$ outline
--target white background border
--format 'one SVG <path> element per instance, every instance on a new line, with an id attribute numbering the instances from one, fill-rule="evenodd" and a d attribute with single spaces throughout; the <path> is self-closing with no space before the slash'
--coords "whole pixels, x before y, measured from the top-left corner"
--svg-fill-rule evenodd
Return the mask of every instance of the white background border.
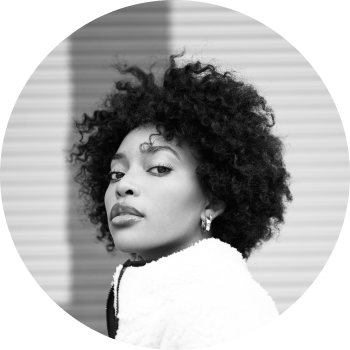
<path id="1" fill-rule="evenodd" d="M 334 100 L 342 120 L 349 141 L 350 136 L 349 97 L 349 66 L 350 58 L 348 34 L 350 30 L 346 1 L 323 2 L 314 0 L 275 1 L 270 0 L 220 1 L 211 0 L 206 2 L 227 7 L 254 18 L 274 30 L 291 43 L 310 63 L 322 79 Z M 2 36 L 1 79 L 2 114 L 0 120 L 0 135 L 1 145 L 11 111 L 23 87 L 32 73 L 51 50 L 70 34 L 92 20 L 116 9 L 138 3 L 137 1 L 107 1 L 89 2 L 77 0 L 55 2 L 36 0 L 26 2 L 22 0 L 10 2 L 2 6 L 1 32 Z M 38 349 L 82 348 L 86 349 L 107 348 L 137 349 L 132 346 L 118 344 L 76 321 L 52 301 L 31 276 L 18 254 L 10 236 L 2 210 L 0 210 L 0 222 L 2 231 L 1 254 L 1 335 L 0 346 L 7 349 L 14 349 L 34 346 Z M 350 296 L 350 255 L 347 249 L 350 245 L 350 218 L 349 209 L 337 244 L 327 264 L 311 287 L 297 302 L 275 321 L 257 333 L 255 337 L 241 338 L 233 343 L 237 349 L 305 349 L 350 349 L 349 331 Z M 220 346 L 214 349 L 233 348 Z"/>

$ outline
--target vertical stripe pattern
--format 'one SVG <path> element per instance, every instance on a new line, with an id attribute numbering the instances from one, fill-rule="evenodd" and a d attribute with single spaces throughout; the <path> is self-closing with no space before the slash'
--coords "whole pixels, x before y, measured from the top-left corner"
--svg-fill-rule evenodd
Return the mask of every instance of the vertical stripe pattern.
<path id="1" fill-rule="evenodd" d="M 84 112 L 90 114 L 98 107 L 102 97 L 111 91 L 113 84 L 113 80 L 120 77 L 110 66 L 115 62 L 117 54 L 119 60 L 124 60 L 130 64 L 136 64 L 148 70 L 155 58 L 161 58 L 167 55 L 168 31 L 168 2 L 152 2 L 122 9 L 99 18 L 72 34 L 70 38 L 71 42 L 72 96 L 74 102 L 72 115 L 78 120 Z M 95 236 L 95 229 L 87 223 L 82 223 L 77 213 L 77 208 L 81 207 L 77 197 L 77 188 L 71 179 L 69 185 L 70 198 L 68 224 L 67 228 L 72 251 L 72 301 L 71 306 L 67 311 L 73 316 L 90 327 L 106 335 L 105 314 L 105 304 L 107 295 L 116 265 L 128 259 L 129 255 L 118 253 L 114 255 L 108 254 L 103 243 L 97 243 Z M 78 139 L 77 134 L 71 134 L 67 143 L 71 144 Z"/>

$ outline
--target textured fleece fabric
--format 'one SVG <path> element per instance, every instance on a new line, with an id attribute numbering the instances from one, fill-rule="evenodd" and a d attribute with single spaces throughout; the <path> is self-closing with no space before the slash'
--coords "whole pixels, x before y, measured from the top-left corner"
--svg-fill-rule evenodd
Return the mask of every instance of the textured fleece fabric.
<path id="1" fill-rule="evenodd" d="M 237 337 L 252 332 L 279 315 L 272 299 L 260 285 L 253 280 L 245 261 L 237 250 L 215 238 L 210 238 L 202 240 L 183 250 L 149 263 L 140 267 L 127 267 L 122 277 L 119 288 L 119 327 L 116 337 L 118 341 L 138 346 L 156 349 L 188 349 L 218 345 L 232 340 Z M 119 265 L 114 276 L 115 296 L 118 283 L 118 277 L 123 265 Z"/>

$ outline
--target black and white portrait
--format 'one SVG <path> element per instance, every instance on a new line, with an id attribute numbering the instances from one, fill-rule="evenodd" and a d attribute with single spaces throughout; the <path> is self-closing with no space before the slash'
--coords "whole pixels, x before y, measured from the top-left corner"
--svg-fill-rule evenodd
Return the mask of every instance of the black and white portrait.
<path id="1" fill-rule="evenodd" d="M 31 8 L 31 12 L 42 11 L 41 15 L 32 15 L 33 28 L 20 19 L 22 35 L 13 27 L 13 39 L 8 39 L 3 67 L 5 71 L 4 96 L 6 112 L 2 122 L 1 193 L 4 212 L 3 229 L 6 240 L 3 257 L 5 326 L 12 338 L 16 328 L 26 340 L 13 338 L 14 349 L 27 344 L 43 348 L 48 341 L 54 346 L 135 347 L 182 350 L 209 347 L 258 346 L 276 349 L 281 345 L 304 349 L 331 342 L 343 344 L 344 324 L 336 310 L 348 310 L 345 259 L 349 183 L 348 124 L 343 93 L 347 76 L 343 15 L 334 9 L 319 8 L 323 17 L 334 24 L 323 31 L 313 7 L 297 2 L 301 12 L 290 8 L 291 20 L 285 9 L 271 1 L 264 10 L 257 1 L 251 1 L 251 6 L 179 0 L 138 3 L 70 5 L 64 1 L 57 14 L 39 1 Z M 16 9 L 9 9 L 9 16 L 15 18 Z"/>

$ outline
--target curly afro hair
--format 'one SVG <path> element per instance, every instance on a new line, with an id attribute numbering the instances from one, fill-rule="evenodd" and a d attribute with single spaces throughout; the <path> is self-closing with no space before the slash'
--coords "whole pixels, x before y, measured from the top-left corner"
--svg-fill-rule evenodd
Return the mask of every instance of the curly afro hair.
<path id="1" fill-rule="evenodd" d="M 183 54 L 170 56 L 170 65 L 165 71 L 161 83 L 156 83 L 153 72 L 146 73 L 137 66 L 116 64 L 115 68 L 122 74 L 130 74 L 134 81 L 122 80 L 116 82 L 114 90 L 105 97 L 100 109 L 95 111 L 91 116 L 84 114 L 81 122 L 75 122 L 75 127 L 81 138 L 73 147 L 70 153 L 69 161 L 80 166 L 74 180 L 80 184 L 80 195 L 84 200 L 85 212 L 92 223 L 98 226 L 97 239 L 107 242 L 107 251 L 113 251 L 115 247 L 108 226 L 107 215 L 104 203 L 104 196 L 109 183 L 110 162 L 125 136 L 134 128 L 147 124 L 154 125 L 165 141 L 177 140 L 179 144 L 185 142 L 196 155 L 198 162 L 196 173 L 204 191 L 226 204 L 226 210 L 213 221 L 211 229 L 213 236 L 237 249 L 246 260 L 252 251 L 273 236 L 283 222 L 287 202 L 292 200 L 289 184 L 290 176 L 286 170 L 283 160 L 284 147 L 281 139 L 271 134 L 271 128 L 275 122 L 274 113 L 263 98 L 252 85 L 239 81 L 232 71 L 221 73 L 215 66 L 197 61 L 179 67 L 174 60 Z"/>

